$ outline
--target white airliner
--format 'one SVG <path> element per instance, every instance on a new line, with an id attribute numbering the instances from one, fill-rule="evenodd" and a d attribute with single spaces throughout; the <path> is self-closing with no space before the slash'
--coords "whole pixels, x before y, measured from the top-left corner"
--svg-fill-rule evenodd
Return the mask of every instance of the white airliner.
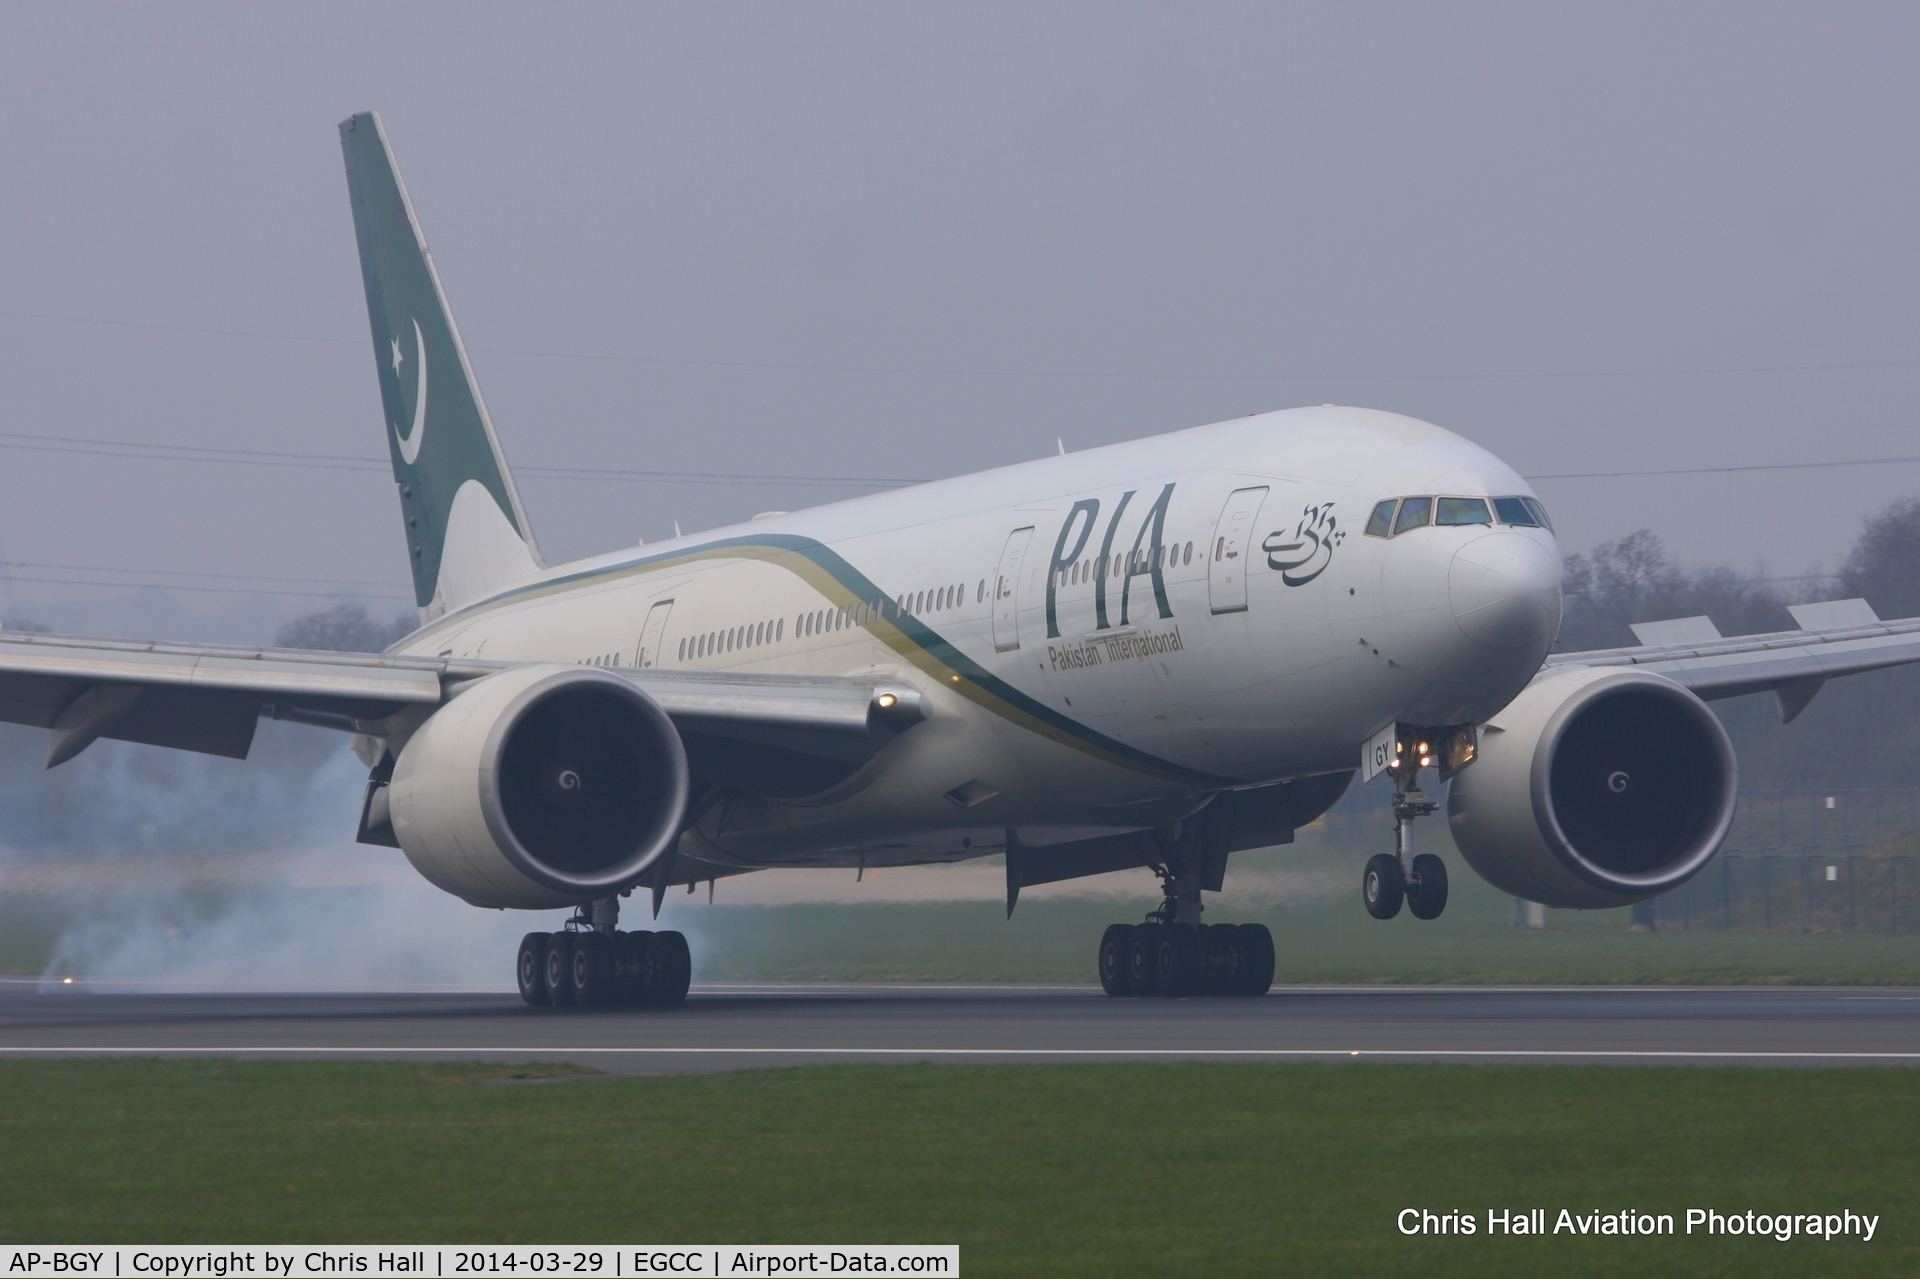
<path id="1" fill-rule="evenodd" d="M 1232 852 L 1284 844 L 1340 797 L 1355 774 L 1392 773 L 1399 845 L 1366 865 L 1362 900 L 1375 917 L 1440 915 L 1448 892 L 1442 859 L 1411 850 L 1413 821 L 1438 807 L 1419 788 L 1423 772 L 1451 780 L 1447 817 L 1462 857 L 1500 890 L 1556 907 L 1624 906 L 1669 891 L 1699 871 L 1724 839 L 1735 806 L 1736 765 L 1727 736 L 1702 700 L 1772 690 L 1791 719 L 1831 676 L 1920 660 L 1920 620 L 1882 623 L 1861 600 L 1799 606 L 1794 633 L 1722 639 L 1705 617 L 1642 624 L 1638 648 L 1550 656 L 1560 616 L 1560 557 L 1546 511 L 1510 466 L 1450 431 L 1399 415 L 1334 405 L 1275 412 L 856 499 L 552 567 L 541 560 L 377 115 L 356 115 L 341 126 L 380 384 L 422 627 L 382 656 L 0 634 L 0 719 L 51 728 L 50 767 L 105 737 L 243 758 L 262 715 L 344 730 L 371 771 L 358 838 L 399 848 L 427 880 L 481 908 L 578 909 L 564 932 L 529 934 L 518 952 L 518 987 L 529 1004 L 670 1002 L 685 998 L 691 965 L 679 933 L 618 930 L 619 902 L 757 868 L 909 865 L 1005 854 L 1009 912 L 1021 887 L 1142 866 L 1162 880 L 1165 902 L 1142 923 L 1109 927 L 1097 951 L 1100 981 L 1111 995 L 1263 994 L 1273 981 L 1273 943 L 1264 925 L 1202 925 L 1202 893 L 1219 890 Z"/>

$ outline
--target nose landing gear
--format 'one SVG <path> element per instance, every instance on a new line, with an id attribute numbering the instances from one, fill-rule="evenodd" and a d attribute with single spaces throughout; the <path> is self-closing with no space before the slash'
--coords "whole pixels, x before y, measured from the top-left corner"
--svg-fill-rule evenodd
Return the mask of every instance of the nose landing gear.
<path id="1" fill-rule="evenodd" d="M 691 975 L 690 953 L 684 935 L 676 931 L 623 931 L 617 930 L 618 900 L 609 898 L 579 910 L 560 933 L 528 933 L 520 944 L 516 966 L 517 987 L 525 1004 L 540 1007 L 567 1007 L 677 1004 L 685 1000 Z"/>
<path id="2" fill-rule="evenodd" d="M 1402 728 L 1394 750 L 1394 761 L 1386 766 L 1396 781 L 1392 809 L 1395 818 L 1396 852 L 1370 857 L 1363 872 L 1363 905 L 1373 918 L 1384 920 L 1396 917 L 1404 902 L 1416 919 L 1429 920 L 1440 917 L 1448 899 L 1448 878 L 1444 861 L 1431 853 L 1413 853 L 1412 824 L 1416 818 L 1434 814 L 1439 806 L 1419 789 L 1419 774 L 1422 766 L 1440 766 L 1443 776 L 1473 760 L 1474 748 L 1471 730 L 1461 727 L 1432 730 Z M 1424 740 L 1430 734 L 1435 741 Z"/>

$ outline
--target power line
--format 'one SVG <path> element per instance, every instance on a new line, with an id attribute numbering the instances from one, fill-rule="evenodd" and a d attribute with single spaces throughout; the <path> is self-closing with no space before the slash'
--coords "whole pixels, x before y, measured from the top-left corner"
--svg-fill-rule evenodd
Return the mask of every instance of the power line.
<path id="1" fill-rule="evenodd" d="M 147 576 L 189 577 L 318 585 L 367 586 L 388 590 L 399 589 L 393 583 L 368 579 L 318 579 L 290 577 L 283 575 L 260 575 L 180 570 L 133 569 L 122 566 L 92 566 L 45 562 L 16 561 L 0 559 L 0 574 L 11 568 L 25 568 L 66 571 L 101 572 Z"/>
<path id="2" fill-rule="evenodd" d="M 255 588 L 198 586 L 170 583 L 84 580 L 34 576 L 9 577 L 12 582 L 24 584 L 56 584 L 91 587 L 107 587 L 127 589 L 149 589 L 237 595 L 265 595 L 306 598 L 372 600 L 412 603 L 413 599 L 407 596 L 374 594 L 366 592 L 320 592 Z"/>
<path id="3" fill-rule="evenodd" d="M 1532 380 L 1741 375 L 1792 372 L 1861 371 L 1920 367 L 1920 360 L 1905 360 L 1513 372 L 1161 372 L 997 369 L 930 366 L 905 366 L 733 360 L 481 347 L 472 347 L 475 353 L 544 359 L 751 370 L 1020 379 L 1164 381 L 1417 381 Z M 362 339 L 224 329 L 166 323 L 128 321 L 51 313 L 3 310 L 0 317 L 228 337 L 352 346 L 362 345 Z"/>
<path id="4" fill-rule="evenodd" d="M 1878 458 L 1771 464 L 1756 464 L 1732 466 L 1529 475 L 1521 477 L 1530 481 L 1617 478 L 1736 473 L 1766 471 L 1789 471 L 1919 463 L 1920 454 Z"/>
<path id="5" fill-rule="evenodd" d="M 143 460 L 214 463 L 386 473 L 390 463 L 374 457 L 222 448 L 10 432 L 0 432 L 0 448 Z M 923 483 L 922 479 L 902 477 L 817 476 L 713 472 L 676 472 L 608 468 L 523 466 L 513 468 L 517 476 L 555 479 L 738 485 L 758 484 L 837 488 L 902 486 Z M 1920 463 L 1920 454 L 1888 457 L 1731 466 L 1537 474 L 1522 477 L 1531 481 L 1627 478 L 1824 469 Z"/>
<path id="6" fill-rule="evenodd" d="M 210 463 L 389 474 L 389 461 L 367 456 L 317 454 L 163 444 L 81 437 L 64 437 L 0 431 L 0 449 L 144 460 Z M 772 485 L 837 488 L 902 486 L 922 481 L 897 477 L 811 476 L 547 466 L 515 466 L 515 476 L 553 479 L 727 485 Z"/>

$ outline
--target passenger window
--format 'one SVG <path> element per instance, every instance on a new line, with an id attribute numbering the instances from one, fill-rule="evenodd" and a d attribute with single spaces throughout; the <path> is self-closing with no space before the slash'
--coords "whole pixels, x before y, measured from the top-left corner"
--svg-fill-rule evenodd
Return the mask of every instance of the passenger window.
<path id="1" fill-rule="evenodd" d="M 1552 530 L 1553 526 L 1543 506 L 1536 498 L 1526 497 L 1521 499 L 1543 527 Z"/>
<path id="2" fill-rule="evenodd" d="M 1527 508 L 1523 500 L 1518 497 L 1500 497 L 1492 499 L 1495 511 L 1501 523 L 1520 526 L 1537 526 L 1538 522 Z"/>
<path id="3" fill-rule="evenodd" d="M 1432 499 L 1427 497 L 1401 499 L 1398 515 L 1394 525 L 1395 535 L 1429 524 L 1431 519 Z"/>
<path id="4" fill-rule="evenodd" d="M 1486 500 L 1478 498 L 1456 498 L 1442 497 L 1437 500 L 1436 524 L 1444 526 L 1487 524 L 1493 523 Z"/>
<path id="5" fill-rule="evenodd" d="M 1377 503 L 1364 530 L 1366 535 L 1385 538 L 1391 534 L 1393 517 L 1398 499 L 1391 499 Z"/>

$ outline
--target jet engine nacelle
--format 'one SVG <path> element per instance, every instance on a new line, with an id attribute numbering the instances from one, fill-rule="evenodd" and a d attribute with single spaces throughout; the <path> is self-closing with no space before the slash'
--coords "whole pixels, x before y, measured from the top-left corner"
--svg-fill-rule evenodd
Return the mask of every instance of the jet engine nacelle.
<path id="1" fill-rule="evenodd" d="M 678 731 L 655 701 L 630 681 L 602 670 L 538 664 L 510 669 L 477 681 L 432 715 L 407 741 L 394 766 L 387 794 L 394 834 L 412 865 L 434 885 L 480 907 L 539 909 L 581 904 L 626 890 L 676 842 L 688 798 L 688 768 Z"/>
<path id="2" fill-rule="evenodd" d="M 1737 775 L 1734 751 L 1720 722 L 1697 696 L 1671 680 L 1650 673 L 1614 668 L 1572 668 L 1545 676 L 1528 687 L 1481 729 L 1476 759 L 1453 778 L 1449 804 L 1450 831 L 1462 855 L 1478 874 L 1504 892 L 1557 908 L 1602 908 L 1629 905 L 1659 895 L 1685 882 L 1709 860 L 1726 836 L 1735 808 Z"/>

